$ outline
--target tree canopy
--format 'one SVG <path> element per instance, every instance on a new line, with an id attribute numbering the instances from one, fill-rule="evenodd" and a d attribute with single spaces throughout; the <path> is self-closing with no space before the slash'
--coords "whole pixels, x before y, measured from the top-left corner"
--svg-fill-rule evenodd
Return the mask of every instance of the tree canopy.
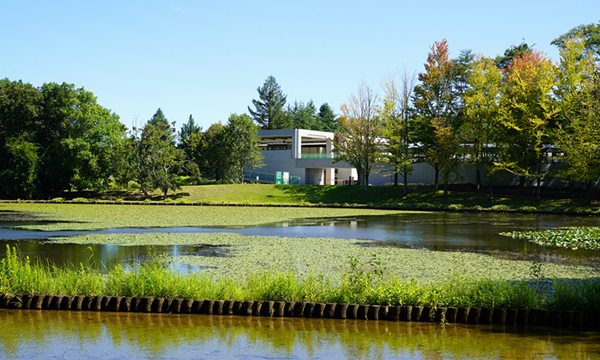
<path id="1" fill-rule="evenodd" d="M 248 107 L 250 113 L 256 123 L 264 129 L 284 129 L 290 127 L 290 120 L 288 114 L 284 109 L 286 102 L 286 96 L 282 91 L 274 76 L 269 76 L 266 80 L 262 87 L 257 88 L 257 92 L 259 93 L 259 100 L 254 99 L 252 102 L 255 109 Z"/>
<path id="2" fill-rule="evenodd" d="M 38 88 L 30 84 L 5 79 L 0 81 L 0 173 L 0 197 L 40 197 L 45 198 L 55 195 L 61 191 L 73 188 L 84 189 L 105 189 L 108 185 L 117 153 L 122 146 L 124 134 L 124 126 L 120 123 L 117 115 L 97 104 L 95 96 L 83 88 L 77 88 L 71 84 L 47 83 Z"/>

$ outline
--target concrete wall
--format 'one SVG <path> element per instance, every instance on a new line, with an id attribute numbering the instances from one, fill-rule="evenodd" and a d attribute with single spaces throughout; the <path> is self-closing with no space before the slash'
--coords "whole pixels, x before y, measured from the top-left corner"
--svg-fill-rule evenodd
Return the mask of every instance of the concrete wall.
<path id="1" fill-rule="evenodd" d="M 270 150 L 261 152 L 264 157 L 263 162 L 265 166 L 254 171 L 274 174 L 278 171 L 289 172 L 289 176 L 295 176 L 300 177 L 300 184 L 305 184 L 305 168 L 296 168 L 294 159 L 292 159 L 292 150 Z"/>
<path id="2" fill-rule="evenodd" d="M 293 159 L 292 150 L 270 150 L 262 152 L 264 158 L 263 162 L 266 166 L 255 171 L 275 174 L 276 171 L 287 171 L 292 176 L 300 177 L 300 184 L 325 184 L 325 179 L 329 180 L 333 179 L 333 172 L 329 170 L 323 180 L 323 169 L 330 169 L 338 169 L 338 179 L 345 180 L 351 175 L 357 180 L 357 172 L 352 166 L 345 162 L 332 163 L 332 159 L 327 158 L 319 159 Z M 433 184 L 435 180 L 435 169 L 427 163 L 414 164 L 412 175 L 407 179 L 410 184 Z M 381 163 L 374 165 L 368 182 L 372 185 L 383 185 L 387 183 L 393 183 L 393 177 L 390 173 L 388 164 Z M 494 178 L 494 185 L 508 185 L 517 186 L 520 178 L 507 172 L 502 172 Z M 467 165 L 460 165 L 459 173 L 464 179 L 459 183 L 470 184 L 476 184 L 476 172 Z M 551 186 L 556 187 L 569 185 L 561 178 L 549 178 L 541 182 L 543 186 Z M 563 165 L 558 162 L 543 164 L 545 171 L 557 170 Z M 482 185 L 487 185 L 482 171 Z M 402 183 L 401 175 L 398 182 Z"/>

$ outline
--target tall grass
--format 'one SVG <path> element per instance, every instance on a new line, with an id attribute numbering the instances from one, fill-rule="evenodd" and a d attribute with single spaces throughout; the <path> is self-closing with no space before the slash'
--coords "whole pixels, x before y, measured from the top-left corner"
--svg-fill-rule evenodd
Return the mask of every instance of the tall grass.
<path id="1" fill-rule="evenodd" d="M 293 273 L 252 274 L 243 279 L 235 279 L 227 277 L 210 277 L 201 272 L 184 275 L 170 270 L 166 256 L 156 256 L 148 262 L 139 264 L 131 271 L 118 266 L 106 274 L 84 265 L 61 268 L 49 262 L 33 261 L 22 255 L 14 248 L 7 247 L 7 256 L 0 261 L 0 293 L 11 293 L 126 296 L 211 299 L 303 301 L 396 305 L 495 307 L 567 309 L 595 311 L 600 310 L 600 282 L 596 279 L 573 281 L 555 281 L 555 291 L 549 295 L 539 294 L 525 282 L 514 282 L 491 279 L 476 279 L 456 274 L 444 283 L 422 285 L 413 280 L 407 280 L 385 275 L 385 266 L 375 257 L 366 264 L 362 264 L 350 257 L 350 265 L 339 283 L 332 283 L 322 274 L 311 274 L 301 277 Z"/>

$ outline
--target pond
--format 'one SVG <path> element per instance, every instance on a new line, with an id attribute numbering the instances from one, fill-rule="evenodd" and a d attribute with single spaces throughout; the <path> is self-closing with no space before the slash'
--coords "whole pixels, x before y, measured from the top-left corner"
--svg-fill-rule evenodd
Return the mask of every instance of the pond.
<path id="1" fill-rule="evenodd" d="M 0 358 L 113 358 L 117 359 L 146 358 L 287 358 L 418 359 L 441 358 L 600 358 L 600 333 L 596 331 L 538 327 L 506 326 L 475 326 L 460 324 L 407 323 L 402 322 L 283 318 L 60 311 L 0 310 L 0 321 L 9 331 L 0 331 Z M 483 252 L 498 257 L 578 264 L 598 261 L 600 251 L 572 250 L 534 245 L 524 240 L 500 236 L 500 232 L 518 230 L 540 230 L 568 226 L 600 226 L 600 218 L 551 215 L 464 214 L 446 213 L 400 213 L 395 215 L 320 218 L 268 223 L 258 226 L 224 227 L 112 228 L 96 231 L 35 231 L 12 228 L 25 223 L 12 217 L 10 221 L 0 222 L 0 257 L 4 254 L 7 245 L 17 245 L 23 254 L 62 263 L 112 266 L 142 261 L 155 252 L 165 252 L 173 256 L 191 255 L 218 258 L 232 256 L 229 246 L 201 245 L 134 246 L 86 244 L 52 244 L 48 238 L 81 234 L 182 233 L 203 233 L 224 232 L 248 235 L 295 237 L 323 237 L 339 239 L 356 239 L 364 246 L 411 248 L 422 248 L 439 251 Z M 175 262 L 174 267 L 183 272 L 198 271 L 201 267 Z"/>
<path id="2" fill-rule="evenodd" d="M 439 251 L 462 251 L 487 253 L 504 258 L 534 260 L 545 262 L 581 264 L 599 261 L 600 251 L 579 249 L 575 250 L 536 245 L 525 240 L 497 235 L 501 232 L 517 230 L 528 231 L 570 226 L 600 226 L 600 218 L 557 215 L 489 214 L 427 213 L 408 213 L 396 215 L 367 216 L 308 219 L 236 228 L 216 227 L 134 228 L 113 228 L 97 231 L 33 231 L 12 228 L 20 222 L 0 223 L 0 257 L 6 252 L 6 245 L 17 245 L 24 255 L 35 256 L 61 263 L 83 263 L 102 264 L 109 268 L 117 264 L 144 260 L 150 253 L 165 252 L 172 256 L 228 256 L 229 250 L 226 246 L 194 245 L 142 246 L 55 244 L 44 240 L 52 237 L 85 234 L 178 233 L 201 233 L 226 232 L 250 235 L 296 237 L 319 237 L 374 240 L 368 246 L 423 248 Z M 184 271 L 196 271 L 199 267 L 175 263 L 174 268 Z"/>
<path id="3" fill-rule="evenodd" d="M 499 326 L 495 325 L 477 326 L 458 324 L 448 324 L 320 319 L 158 314 L 61 311 L 11 310 L 0 309 L 0 322 L 8 331 L 0 331 L 0 358 L 23 359 L 56 358 L 64 359 L 99 358 L 124 359 L 150 358 L 155 359 L 217 359 L 224 358 L 281 359 L 285 358 L 304 359 L 433 359 L 450 358 L 473 359 L 489 358 L 552 359 L 574 358 L 581 359 L 600 357 L 600 332 L 592 331 L 537 327 Z"/>

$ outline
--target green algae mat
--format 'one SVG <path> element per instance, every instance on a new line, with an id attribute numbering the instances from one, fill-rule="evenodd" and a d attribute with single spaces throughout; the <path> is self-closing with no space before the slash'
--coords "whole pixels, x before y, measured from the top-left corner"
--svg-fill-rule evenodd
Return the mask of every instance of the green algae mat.
<path id="1" fill-rule="evenodd" d="M 322 274 L 330 280 L 337 281 L 348 267 L 351 258 L 356 258 L 369 271 L 374 270 L 371 259 L 377 259 L 386 273 L 407 280 L 414 279 L 420 283 L 443 282 L 458 274 L 482 278 L 510 280 L 536 280 L 536 274 L 532 270 L 532 262 L 502 259 L 489 255 L 472 253 L 431 251 L 423 249 L 409 249 L 372 246 L 378 242 L 367 240 L 328 238 L 295 238 L 271 236 L 253 236 L 218 232 L 216 233 L 192 233 L 93 234 L 51 239 L 53 243 L 106 244 L 127 246 L 178 245 L 208 245 L 226 248 L 228 256 L 213 257 L 201 256 L 184 256 L 174 257 L 175 261 L 202 267 L 206 273 L 217 276 L 244 278 L 247 274 L 270 273 Z M 544 264 L 542 269 L 544 278 L 583 278 L 598 277 L 598 270 L 590 267 L 578 267 L 555 264 Z"/>
<path id="2" fill-rule="evenodd" d="M 409 212 L 365 209 L 325 208 L 269 207 L 192 206 L 139 205 L 64 204 L 0 204 L 0 211 L 7 212 L 25 212 L 37 220 L 62 222 L 39 225 L 27 225 L 15 226 L 22 229 L 56 231 L 63 230 L 92 230 L 123 227 L 201 227 L 220 226 L 224 227 L 249 226 L 307 218 L 341 217 L 354 216 L 400 214 Z"/>

